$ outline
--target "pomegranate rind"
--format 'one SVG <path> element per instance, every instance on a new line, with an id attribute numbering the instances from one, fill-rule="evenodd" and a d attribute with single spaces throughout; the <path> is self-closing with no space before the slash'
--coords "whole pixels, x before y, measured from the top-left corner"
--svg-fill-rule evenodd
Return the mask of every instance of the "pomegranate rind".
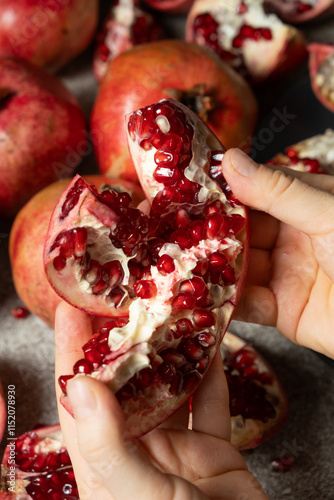
<path id="1" fill-rule="evenodd" d="M 334 12 L 334 0 L 316 0 L 315 5 L 310 9 L 303 12 L 297 12 L 293 2 L 289 2 L 282 0 L 265 0 L 265 5 L 270 7 L 281 19 L 287 22 L 295 24 L 318 20 L 330 17 Z"/>
<path id="2" fill-rule="evenodd" d="M 147 5 L 154 9 L 171 14 L 183 14 L 187 13 L 193 4 L 194 0 L 144 0 Z"/>
<path id="3" fill-rule="evenodd" d="M 249 6 L 253 6 L 261 17 L 268 20 L 264 27 L 268 27 L 272 32 L 273 30 L 270 19 L 274 19 L 275 31 L 271 39 L 267 39 L 263 41 L 257 41 L 249 39 L 244 40 L 242 48 L 242 54 L 246 71 L 245 77 L 249 80 L 252 85 L 257 85 L 263 82 L 268 82 L 278 78 L 294 69 L 296 65 L 302 62 L 307 57 L 306 42 L 304 34 L 294 26 L 286 25 L 280 21 L 278 17 L 273 14 L 266 15 L 261 2 L 249 2 Z M 186 26 L 186 41 L 193 42 L 205 46 L 206 42 L 203 36 L 196 37 L 193 28 L 195 20 L 198 15 L 209 13 L 213 16 L 221 16 L 226 11 L 229 15 L 234 16 L 236 20 L 244 19 L 245 24 L 250 25 L 255 22 L 255 15 L 251 17 L 249 13 L 240 13 L 238 10 L 242 2 L 237 1 L 216 0 L 209 2 L 206 0 L 196 0 L 193 5 L 187 17 Z M 233 60 L 224 58 L 224 60 L 233 66 Z M 233 52 L 233 48 L 221 47 L 226 50 Z M 242 73 L 244 68 L 239 68 Z M 236 30 L 235 36 L 238 34 Z"/>
<path id="4" fill-rule="evenodd" d="M 334 175 L 334 157 L 333 153 L 334 147 L 334 130 L 328 129 L 322 134 L 318 134 L 299 142 L 289 146 L 285 149 L 285 153 L 277 153 L 271 160 L 266 163 L 270 164 L 288 167 L 298 171 L 316 173 L 325 173 L 330 175 Z"/>
<path id="5" fill-rule="evenodd" d="M 244 450 L 254 448 L 273 437 L 276 433 L 280 431 L 286 422 L 289 414 L 289 402 L 286 392 L 273 369 L 265 358 L 248 342 L 236 335 L 226 331 L 220 349 L 223 361 L 227 354 L 235 353 L 242 349 L 246 348 L 249 353 L 254 356 L 254 363 L 259 373 L 269 375 L 271 382 L 266 384 L 262 383 L 261 386 L 267 391 L 267 398 L 273 405 L 277 415 L 266 422 L 257 419 L 245 418 L 241 415 L 231 417 L 232 430 L 231 437 L 231 442 L 240 450 Z"/>
<path id="6" fill-rule="evenodd" d="M 311 84 L 314 94 L 321 103 L 328 109 L 332 112 L 334 112 L 334 97 L 330 98 L 325 96 L 321 91 L 319 84 L 319 68 L 321 64 L 328 58 L 334 58 L 334 44 L 327 44 L 313 43 L 308 45 L 309 57 L 308 65 Z M 334 86 L 328 89 L 330 95 L 334 96 Z"/>
<path id="7" fill-rule="evenodd" d="M 9 255 L 12 275 L 16 292 L 19 297 L 31 313 L 37 316 L 49 326 L 54 327 L 55 311 L 61 299 L 50 284 L 45 273 L 43 259 L 44 246 L 51 215 L 59 198 L 73 178 L 66 178 L 51 184 L 40 191 L 29 200 L 15 217 L 9 236 Z M 131 183 L 130 181 L 114 179 L 100 175 L 88 175 L 83 178 L 98 188 L 109 186 L 117 191 L 127 191 L 132 197 L 136 205 L 145 199 L 144 193 L 138 184 Z M 31 269 L 35 270 L 31 274 Z"/>
<path id="8" fill-rule="evenodd" d="M 100 87 L 91 115 L 91 129 L 100 131 L 98 140 L 93 143 L 101 174 L 124 178 L 138 182 L 138 177 L 128 151 L 124 121 L 124 116 L 136 109 L 143 107 L 167 97 L 173 97 L 170 89 L 188 90 L 199 84 L 203 84 L 214 97 L 218 105 L 209 113 L 207 124 L 226 148 L 242 146 L 254 132 L 257 116 L 257 102 L 253 92 L 248 83 L 227 64 L 220 60 L 218 56 L 206 48 L 180 40 L 165 40 L 135 47 L 114 59 L 109 65 L 107 73 Z M 115 103 L 115 95 L 117 95 L 117 107 Z"/>

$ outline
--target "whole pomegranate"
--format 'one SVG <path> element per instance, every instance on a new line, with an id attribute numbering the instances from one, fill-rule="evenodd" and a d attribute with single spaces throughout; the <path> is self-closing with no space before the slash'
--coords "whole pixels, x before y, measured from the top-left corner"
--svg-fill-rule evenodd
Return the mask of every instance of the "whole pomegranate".
<path id="1" fill-rule="evenodd" d="M 12 2 L 5 0 L 0 0 L 0 56 L 9 55 L 25 59 L 50 71 L 56 71 L 70 61 L 84 50 L 92 40 L 97 26 L 98 16 L 98 0 L 16 0 Z"/>
<path id="2" fill-rule="evenodd" d="M 334 130 L 328 129 L 323 133 L 303 140 L 286 148 L 284 153 L 277 153 L 272 159 L 267 162 L 268 164 L 284 166 L 297 170 L 313 173 L 326 173 L 334 176 Z"/>
<path id="3" fill-rule="evenodd" d="M 186 25 L 186 40 L 208 47 L 216 53 L 236 70 L 254 84 L 273 78 L 293 70 L 307 55 L 305 39 L 302 32 L 291 26 L 286 25 L 274 14 L 266 14 L 262 0 L 196 0 L 188 15 Z"/>
<path id="4" fill-rule="evenodd" d="M 282 0 L 264 0 L 264 5 L 266 10 L 275 12 L 281 19 L 294 24 L 307 22 L 313 20 L 319 20 L 331 16 L 334 12 L 334 0 L 288 0 L 290 1 Z"/>
<path id="5" fill-rule="evenodd" d="M 309 54 L 309 71 L 313 92 L 320 102 L 331 111 L 334 112 L 334 44 L 327 44 L 313 43 L 308 46 Z"/>
<path id="6" fill-rule="evenodd" d="M 158 40 L 164 38 L 164 30 L 158 21 L 148 12 L 139 7 L 138 0 L 114 0 L 110 8 L 107 16 L 100 31 L 97 36 L 97 42 L 93 62 L 93 72 L 98 82 L 101 82 L 107 71 L 110 60 L 114 58 L 126 50 L 128 50 L 134 46 L 142 43 L 146 43 Z"/>
<path id="7" fill-rule="evenodd" d="M 230 396 L 230 409 L 232 428 L 231 441 L 239 449 L 248 449 L 256 447 L 279 431 L 286 421 L 289 411 L 289 404 L 285 391 L 269 363 L 264 358 L 253 346 L 234 334 L 227 332 L 224 337 L 221 346 L 221 351 L 224 361 L 224 365 Z"/>
<path id="8" fill-rule="evenodd" d="M 220 60 L 216 55 L 204 48 L 179 40 L 165 40 L 139 46 L 122 54 L 112 61 L 98 93 L 91 117 L 91 128 L 99 131 L 99 140 L 94 142 L 95 150 L 101 172 L 111 176 L 137 180 L 137 175 L 130 157 L 126 141 L 126 130 L 124 122 L 124 115 L 139 107 L 148 105 L 152 102 L 168 97 L 172 97 L 187 105 L 208 123 L 207 124 L 227 148 L 237 146 L 253 133 L 257 116 L 257 105 L 253 94 L 248 84 L 235 72 Z"/>
<path id="9" fill-rule="evenodd" d="M 59 178 L 71 175 L 87 149 L 86 119 L 74 95 L 55 77 L 26 61 L 10 57 L 0 57 L 0 135 L 2 139 L 0 143 L 0 216 L 12 217 L 37 191 Z"/>
<path id="10" fill-rule="evenodd" d="M 205 374 L 226 330 L 241 292 L 248 258 L 248 225 L 245 207 L 234 197 L 222 174 L 221 161 L 225 150 L 220 142 L 202 120 L 186 106 L 173 99 L 166 99 L 129 114 L 127 118 L 129 148 L 148 202 L 144 212 L 134 207 L 128 193 L 105 192 L 101 194 L 77 175 L 58 202 L 51 219 L 44 254 L 45 267 L 52 286 L 66 301 L 92 314 L 112 318 L 83 346 L 84 358 L 75 363 L 72 375 L 65 374 L 59 379 L 64 395 L 62 402 L 69 409 L 65 390 L 68 379 L 78 374 L 85 374 L 103 381 L 115 392 L 122 406 L 129 436 L 136 437 L 144 434 L 167 418 L 191 396 Z"/>
<path id="11" fill-rule="evenodd" d="M 70 458 L 64 443 L 59 424 L 51 426 L 43 427 L 23 434 L 8 444 L 5 450 L 1 466 L 1 475 L 3 479 L 0 494 L 0 500 L 8 500 L 12 499 L 25 500 L 41 499 L 46 500 L 79 500 L 78 491 Z"/>
<path id="12" fill-rule="evenodd" d="M 67 178 L 53 183 L 40 191 L 27 202 L 14 219 L 9 238 L 9 251 L 12 276 L 17 294 L 29 310 L 52 327 L 54 323 L 55 310 L 61 299 L 54 291 L 50 285 L 44 272 L 43 257 L 43 249 L 51 214 L 59 198 L 72 179 Z M 107 187 L 119 191 L 126 191 L 132 195 L 134 202 L 138 203 L 144 199 L 144 194 L 139 186 L 130 182 L 113 179 L 98 175 L 89 175 L 84 178 L 90 183 L 102 190 Z"/>
<path id="13" fill-rule="evenodd" d="M 161 11 L 174 14 L 180 13 L 184 13 L 188 12 L 194 0 L 144 0 L 145 3 L 152 8 Z"/>

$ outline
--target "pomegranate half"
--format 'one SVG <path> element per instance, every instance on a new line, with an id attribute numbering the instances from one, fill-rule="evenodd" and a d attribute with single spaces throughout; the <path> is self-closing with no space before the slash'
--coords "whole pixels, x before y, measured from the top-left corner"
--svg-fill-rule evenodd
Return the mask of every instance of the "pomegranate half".
<path id="1" fill-rule="evenodd" d="M 79 500 L 78 491 L 70 458 L 65 446 L 59 424 L 27 432 L 10 442 L 6 447 L 1 466 L 1 478 L 0 500 Z"/>
<path id="2" fill-rule="evenodd" d="M 44 255 L 45 268 L 51 283 L 62 297 L 70 303 L 91 313 L 111 318 L 83 347 L 84 357 L 75 364 L 72 375 L 66 374 L 59 379 L 64 394 L 63 403 L 67 408 L 66 383 L 72 376 L 85 374 L 104 381 L 117 396 L 123 409 L 129 437 L 137 437 L 147 432 L 167 418 L 189 398 L 200 382 L 218 348 L 240 295 L 245 275 L 248 256 L 248 225 L 245 207 L 234 197 L 222 174 L 220 165 L 225 150 L 209 128 L 187 107 L 172 99 L 166 99 L 136 111 L 127 117 L 129 148 L 150 207 L 149 215 L 133 207 L 129 194 L 100 193 L 77 176 L 60 199 L 51 219 Z"/>
<path id="3" fill-rule="evenodd" d="M 231 440 L 239 450 L 254 448 L 270 438 L 280 430 L 286 421 L 289 411 L 288 399 L 284 389 L 270 365 L 258 351 L 249 343 L 230 332 L 226 332 L 221 345 L 221 351 L 224 361 L 225 372 L 229 389 L 230 401 L 230 410 L 232 427 Z"/>
<path id="4" fill-rule="evenodd" d="M 326 173 L 334 176 L 334 130 L 328 129 L 323 134 L 319 134 L 299 142 L 286 148 L 284 153 L 277 153 L 271 160 L 267 161 L 267 164 L 285 166 L 296 170 L 314 173 Z"/>
<path id="5" fill-rule="evenodd" d="M 308 46 L 309 54 L 309 71 L 313 92 L 320 102 L 331 111 L 334 112 L 334 44 L 325 44 L 313 43 Z"/>
<path id="6" fill-rule="evenodd" d="M 128 151 L 124 116 L 136 109 L 168 97 L 172 97 L 187 105 L 205 120 L 207 124 L 226 148 L 239 146 L 253 133 L 257 116 L 257 104 L 253 93 L 248 84 L 235 72 L 220 60 L 216 55 L 204 48 L 181 40 L 164 40 L 157 42 L 140 45 L 120 55 L 110 63 L 107 73 L 100 87 L 91 116 L 91 129 L 99 131 L 99 139 L 94 143 L 95 151 L 101 173 L 136 181 L 138 178 Z"/>
<path id="7" fill-rule="evenodd" d="M 67 178 L 51 184 L 40 191 L 29 200 L 15 217 L 10 233 L 9 242 L 9 251 L 11 270 L 16 292 L 29 311 L 36 315 L 50 326 L 54 325 L 55 310 L 61 299 L 51 286 L 45 274 L 43 260 L 43 249 L 51 214 L 60 196 L 72 179 Z M 135 204 L 141 202 L 145 197 L 139 185 L 125 180 L 119 180 L 99 175 L 84 176 L 85 180 L 97 187 L 102 191 L 107 188 L 118 191 L 127 191 L 132 197 Z"/>
<path id="8" fill-rule="evenodd" d="M 113 2 L 105 19 L 103 25 L 96 38 L 96 47 L 93 60 L 93 71 L 96 79 L 100 84 L 107 71 L 109 62 L 123 52 L 139 44 L 152 42 L 164 38 L 164 30 L 152 14 L 139 7 L 137 0 L 118 0 Z"/>
<path id="9" fill-rule="evenodd" d="M 307 56 L 305 39 L 302 32 L 291 26 L 286 25 L 274 14 L 267 14 L 264 9 L 262 0 L 196 0 L 187 18 L 186 27 L 186 40 L 208 47 L 215 52 L 226 62 L 253 84 L 257 84 L 265 80 L 272 79 L 292 70 Z"/>

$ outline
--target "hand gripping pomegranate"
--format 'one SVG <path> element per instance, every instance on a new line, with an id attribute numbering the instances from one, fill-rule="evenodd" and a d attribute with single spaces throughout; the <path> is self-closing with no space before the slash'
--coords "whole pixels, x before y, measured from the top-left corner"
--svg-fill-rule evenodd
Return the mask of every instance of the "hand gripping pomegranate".
<path id="1" fill-rule="evenodd" d="M 309 71 L 313 92 L 320 102 L 331 111 L 334 112 L 334 44 L 327 44 L 313 43 L 308 46 L 309 54 Z"/>
<path id="2" fill-rule="evenodd" d="M 141 183 L 151 207 L 149 216 L 132 206 L 129 195 L 111 193 L 102 195 L 77 176 L 60 200 L 51 219 L 44 255 L 46 271 L 53 286 L 68 302 L 93 314 L 112 317 L 83 347 L 84 357 L 75 364 L 72 375 L 63 375 L 59 381 L 64 393 L 63 403 L 67 408 L 66 383 L 73 376 L 85 374 L 104 381 L 116 395 L 123 409 L 129 437 L 138 437 L 162 422 L 189 398 L 200 382 L 219 346 L 241 292 L 248 258 L 248 223 L 245 209 L 233 195 L 223 176 L 220 165 L 224 148 L 208 127 L 187 107 L 170 98 L 133 112 L 127 119 L 129 146 Z"/>
<path id="3" fill-rule="evenodd" d="M 262 0 L 196 0 L 187 17 L 186 30 L 186 39 L 190 42 L 194 42 L 208 47 L 214 51 L 225 61 L 254 84 L 276 77 L 291 70 L 306 57 L 306 42 L 302 33 L 294 27 L 286 25 L 274 14 L 267 14 L 264 9 Z"/>
<path id="4" fill-rule="evenodd" d="M 271 160 L 267 161 L 267 164 L 285 166 L 296 170 L 313 173 L 326 173 L 334 176 L 334 131 L 328 128 L 323 134 L 319 134 L 299 142 L 286 148 L 284 153 L 277 153 Z"/>
<path id="5" fill-rule="evenodd" d="M 70 458 L 65 446 L 59 424 L 27 432 L 8 444 L 5 450 L 1 466 L 1 483 L 0 500 L 31 500 L 79 500 L 78 491 Z"/>

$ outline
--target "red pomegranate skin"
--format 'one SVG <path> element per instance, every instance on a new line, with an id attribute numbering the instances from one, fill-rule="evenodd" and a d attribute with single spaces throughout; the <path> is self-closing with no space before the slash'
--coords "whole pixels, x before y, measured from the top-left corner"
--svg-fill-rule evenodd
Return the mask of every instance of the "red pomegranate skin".
<path id="1" fill-rule="evenodd" d="M 45 275 L 43 263 L 43 255 L 44 243 L 52 211 L 60 196 L 72 179 L 66 178 L 51 184 L 36 194 L 21 210 L 17 215 L 12 226 L 9 241 L 9 250 L 12 274 L 16 291 L 22 301 L 30 311 L 41 319 L 48 325 L 53 327 L 55 310 L 61 299 L 54 291 Z M 107 183 L 114 186 L 119 186 L 123 190 L 128 190 L 132 195 L 134 203 L 138 203 L 145 198 L 140 186 L 124 181 L 113 180 L 105 176 L 95 175 L 89 175 L 84 177 L 88 182 L 98 187 Z"/>
<path id="2" fill-rule="evenodd" d="M 99 131 L 99 140 L 94 143 L 96 155 L 101 173 L 116 177 L 126 178 L 137 182 L 137 175 L 128 151 L 124 116 L 136 109 L 171 96 L 168 89 L 191 89 L 194 85 L 204 83 L 216 99 L 217 107 L 209 113 L 207 124 L 226 148 L 239 146 L 253 133 L 257 116 L 257 104 L 251 89 L 241 76 L 223 62 L 211 51 L 197 45 L 180 40 L 165 40 L 140 46 L 122 54 L 113 60 L 101 85 L 91 116 L 91 129 Z"/>
<path id="3" fill-rule="evenodd" d="M 98 18 L 98 0 L 18 0 L 14 2 L 6 0 L 0 0 L 0 55 L 11 55 L 25 59 L 51 71 L 56 71 L 82 52 L 92 40 L 97 26 Z"/>
<path id="4" fill-rule="evenodd" d="M 11 217 L 38 191 L 55 180 L 71 175 L 87 149 L 86 119 L 74 95 L 54 76 L 28 62 L 10 57 L 0 57 L 0 135 L 2 139 L 0 143 L 0 216 Z"/>
<path id="5" fill-rule="evenodd" d="M 145 0 L 145 3 L 152 8 L 163 12 L 175 14 L 184 14 L 188 12 L 194 1 L 195 0 Z"/>
<path id="6" fill-rule="evenodd" d="M 333 92 L 333 75 L 331 79 L 329 76 L 327 76 L 327 84 L 328 90 L 326 96 L 324 93 L 319 84 L 319 79 L 318 81 L 321 65 L 327 60 L 334 60 L 334 44 L 312 43 L 308 45 L 309 56 L 308 65 L 311 84 L 313 92 L 319 101 L 332 112 L 334 112 L 334 99 L 329 97 Z M 325 81 L 323 85 L 327 85 Z"/>

